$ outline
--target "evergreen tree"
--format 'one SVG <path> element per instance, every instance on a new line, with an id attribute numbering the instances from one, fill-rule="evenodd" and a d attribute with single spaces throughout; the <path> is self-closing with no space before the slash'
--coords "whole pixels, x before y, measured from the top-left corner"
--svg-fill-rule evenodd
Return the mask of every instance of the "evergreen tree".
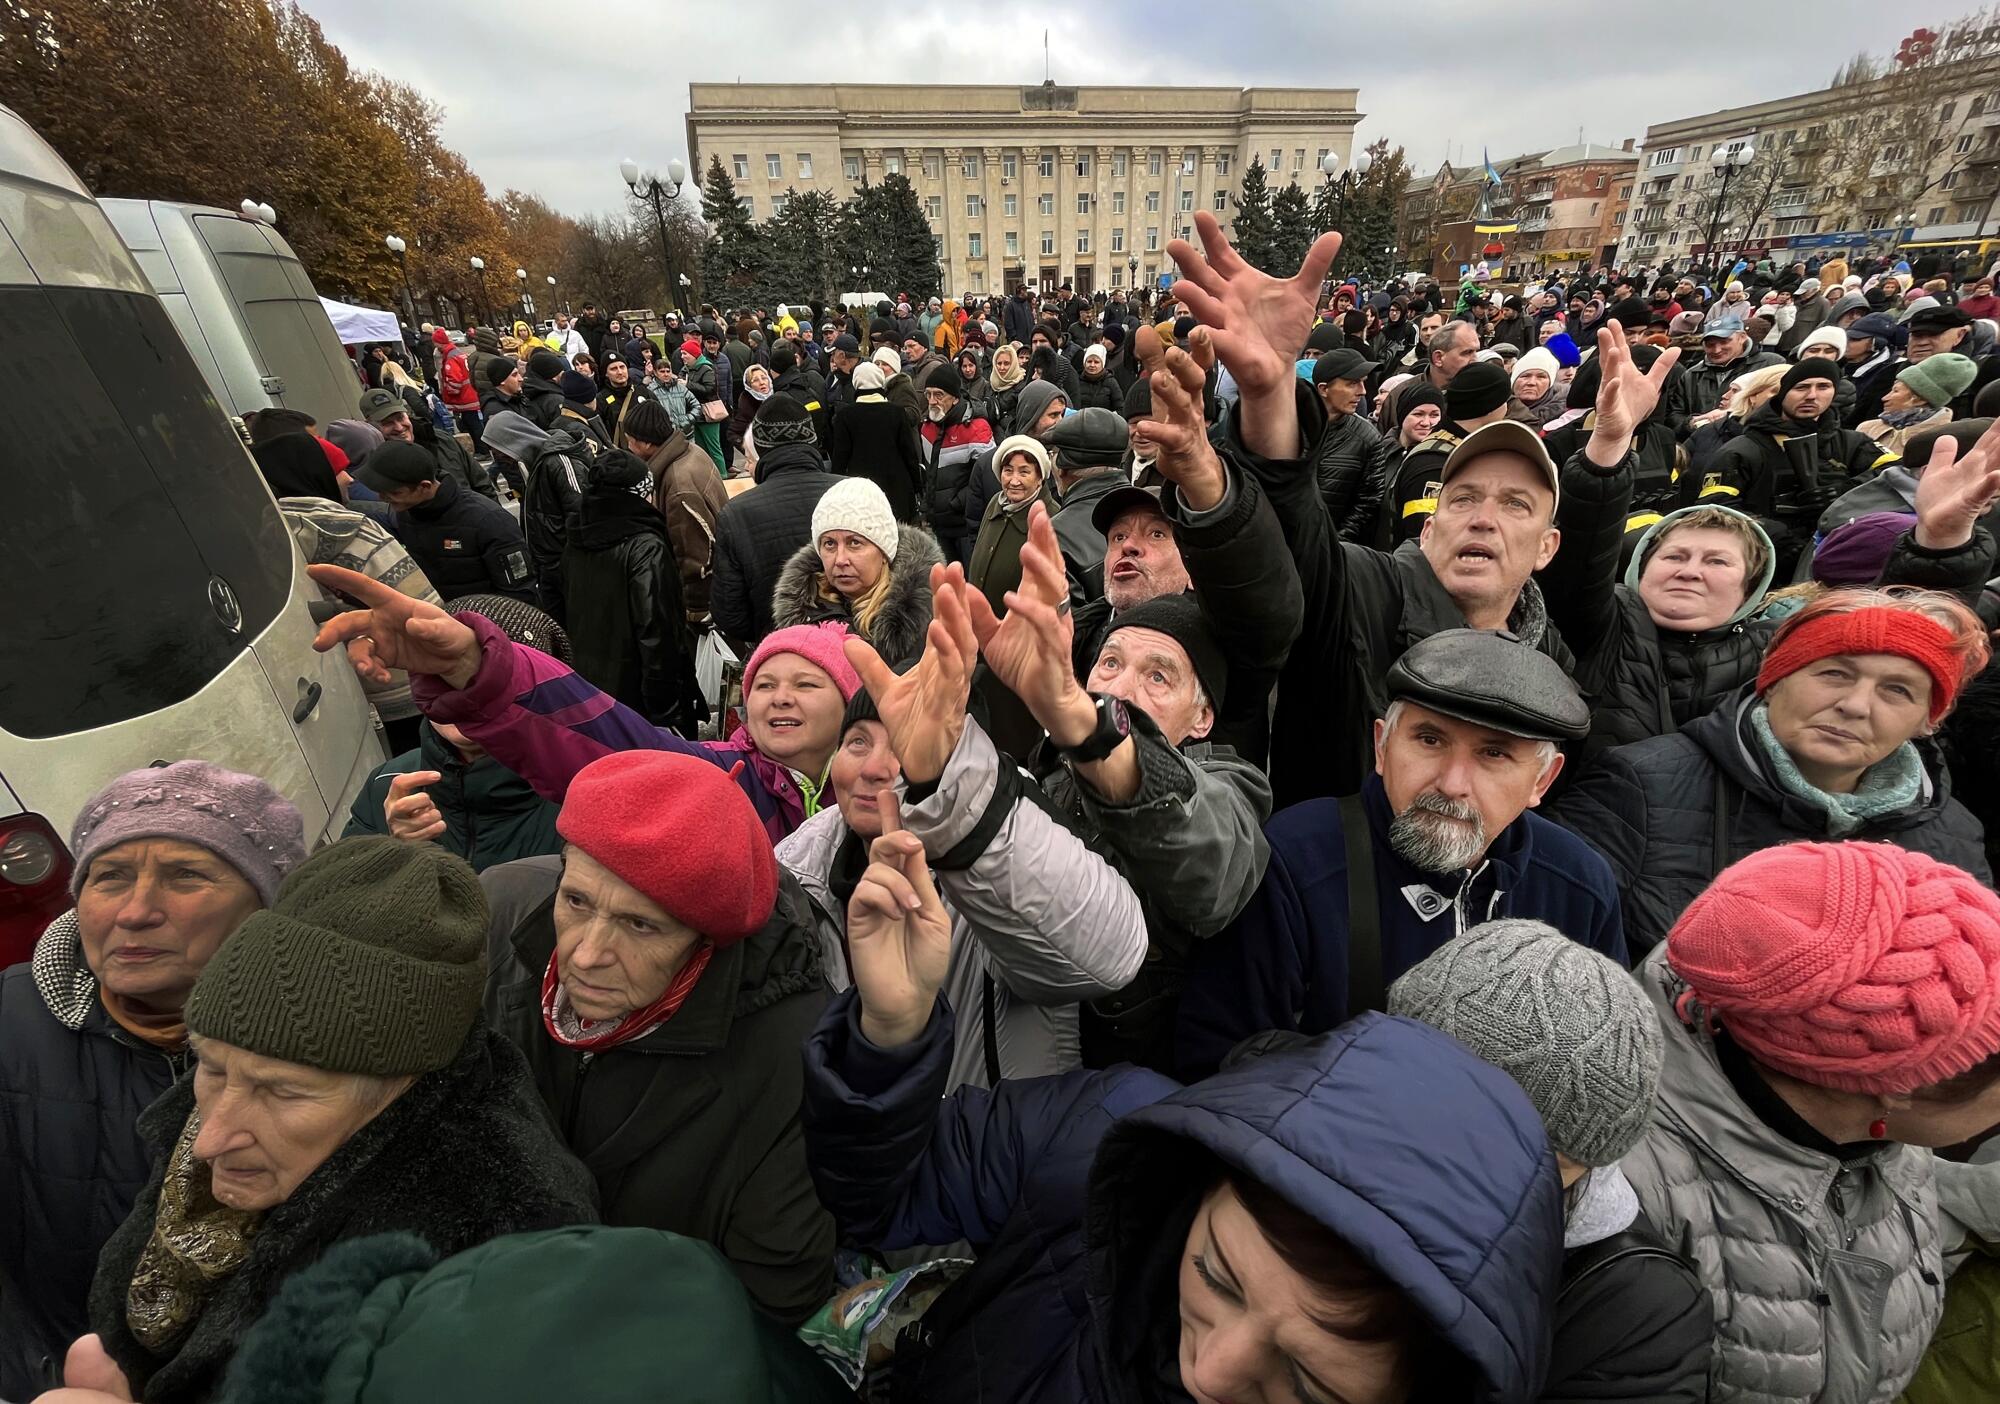
<path id="1" fill-rule="evenodd" d="M 1254 155 L 1244 172 L 1240 190 L 1234 198 L 1236 212 L 1233 224 L 1232 241 L 1236 250 L 1247 262 L 1266 272 L 1281 273 L 1274 265 L 1273 256 L 1275 229 L 1272 202 L 1261 157 Z"/>
<path id="2" fill-rule="evenodd" d="M 864 180 L 863 184 L 855 188 L 853 196 L 841 204 L 834 223 L 834 259 L 839 287 L 843 291 L 861 292 L 879 289 L 887 279 L 886 262 L 879 233 L 884 228 L 883 189 Z"/>
<path id="3" fill-rule="evenodd" d="M 1290 182 L 1274 196 L 1271 207 L 1273 228 L 1270 271 L 1283 276 L 1296 271 L 1302 263 L 1315 237 L 1310 207 L 1305 193 L 1296 182 Z"/>
<path id="4" fill-rule="evenodd" d="M 907 291 L 914 299 L 924 299 L 941 293 L 942 277 L 935 240 L 920 200 L 907 176 L 898 172 L 887 175 L 880 189 L 880 221 L 875 234 L 888 270 L 888 280 L 877 283 L 887 292 Z"/>
<path id="5" fill-rule="evenodd" d="M 713 156 L 703 187 L 702 208 L 709 235 L 701 260 L 701 275 L 706 298 L 722 310 L 755 300 L 762 274 L 762 246 L 757 227 L 739 204 L 731 178 L 717 156 Z"/>
<path id="6" fill-rule="evenodd" d="M 844 266 L 835 274 L 836 239 L 842 209 L 828 192 L 813 190 L 801 194 L 788 188 L 784 213 L 765 222 L 761 239 L 767 255 L 763 275 L 763 303 L 828 300 L 845 286 L 846 276 Z"/>

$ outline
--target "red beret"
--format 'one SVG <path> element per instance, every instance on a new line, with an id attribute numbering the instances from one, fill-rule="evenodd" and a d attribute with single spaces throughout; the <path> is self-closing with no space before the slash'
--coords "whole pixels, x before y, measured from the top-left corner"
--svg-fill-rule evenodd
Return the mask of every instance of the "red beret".
<path id="1" fill-rule="evenodd" d="M 582 769 L 570 784 L 556 824 L 560 835 L 676 918 L 721 947 L 743 939 L 759 930 L 771 916 L 777 894 L 777 866 L 770 839 L 751 803 L 728 772 L 709 761 L 673 752 L 634 750 L 604 756 Z"/>

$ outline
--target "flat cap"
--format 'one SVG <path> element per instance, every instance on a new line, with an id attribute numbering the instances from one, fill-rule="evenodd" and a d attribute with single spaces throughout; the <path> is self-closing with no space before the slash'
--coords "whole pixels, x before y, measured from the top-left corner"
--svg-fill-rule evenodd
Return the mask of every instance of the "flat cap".
<path id="1" fill-rule="evenodd" d="M 1121 465 L 1130 440 L 1129 426 L 1122 416 L 1112 410 L 1091 407 L 1065 417 L 1047 431 L 1043 441 L 1061 465 L 1073 468 Z"/>
<path id="2" fill-rule="evenodd" d="M 1506 632 L 1457 629 L 1434 634 L 1408 648 L 1388 672 L 1388 696 L 1496 731 L 1535 740 L 1555 741 L 1580 739 L 1590 731 L 1591 713 L 1572 680 L 1555 661 Z"/>
<path id="3" fill-rule="evenodd" d="M 1973 319 L 1959 307 L 1935 304 L 1919 309 L 1908 315 L 1903 325 L 1911 332 L 1930 334 L 1969 326 Z"/>
<path id="4" fill-rule="evenodd" d="M 1125 485 L 1113 489 L 1098 499 L 1091 513 L 1091 525 L 1101 534 L 1106 534 L 1120 517 L 1136 509 L 1149 509 L 1165 518 L 1165 512 L 1161 504 L 1162 490 L 1158 487 L 1143 487 L 1135 485 Z"/>
<path id="5" fill-rule="evenodd" d="M 843 333 L 836 336 L 832 345 L 833 350 L 845 353 L 858 355 L 860 351 L 860 345 L 856 338 L 850 334 Z"/>

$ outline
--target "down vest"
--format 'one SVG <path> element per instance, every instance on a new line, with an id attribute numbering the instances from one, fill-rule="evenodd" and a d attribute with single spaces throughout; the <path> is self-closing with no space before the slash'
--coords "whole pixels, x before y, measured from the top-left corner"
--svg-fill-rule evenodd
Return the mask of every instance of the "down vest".
<path id="1" fill-rule="evenodd" d="M 1689 723 L 1678 732 L 1603 752 L 1555 804 L 1552 817 L 1585 838 L 1608 859 L 1621 891 L 1626 942 L 1637 958 L 1659 944 L 1686 906 L 1725 867 L 1750 853 L 1788 842 L 1827 839 L 1825 813 L 1778 786 L 1749 736 L 1748 713 L 1755 700 L 1753 681 L 1716 710 Z M 1953 864 L 1991 885 L 1980 822 L 1950 796 L 1950 778 L 1934 742 L 1917 741 L 1927 780 L 1917 800 L 1907 808 L 1869 821 L 1850 839 L 1891 842 Z"/>
<path id="2" fill-rule="evenodd" d="M 1644 1139 L 1620 1164 L 1654 1225 L 1696 1268 L 1711 1298 L 1715 1327 L 1709 1398 L 1719 1404 L 1885 1404 L 1896 1397 L 1915 1370 L 1942 1311 L 1944 1271 L 1938 1225 L 1938 1201 L 1930 1151 L 1894 1144 L 1848 1163 L 1795 1143 L 1764 1124 L 1732 1085 L 1701 1022 L 1690 1026 L 1673 1008 L 1682 985 L 1659 951 L 1637 973 L 1659 1009 L 1667 1040 L 1654 1117 Z"/>
<path id="3" fill-rule="evenodd" d="M 63 1358 L 71 1342 L 89 1330 L 86 1303 L 98 1253 L 129 1212 L 151 1169 L 136 1124 L 139 1115 L 188 1065 L 187 1053 L 165 1053 L 138 1040 L 108 1017 L 84 960 L 74 910 L 57 917 L 40 939 L 32 962 L 14 966 L 0 977 L 0 1399 L 29 1400 L 60 1384 Z"/>

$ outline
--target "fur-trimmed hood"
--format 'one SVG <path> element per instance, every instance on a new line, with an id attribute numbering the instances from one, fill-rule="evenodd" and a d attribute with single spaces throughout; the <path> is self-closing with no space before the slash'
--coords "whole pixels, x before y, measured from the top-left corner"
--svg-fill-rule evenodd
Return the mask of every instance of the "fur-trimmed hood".
<path id="1" fill-rule="evenodd" d="M 890 590 L 870 630 L 859 630 L 847 605 L 832 606 L 820 595 L 821 567 L 816 545 L 809 543 L 796 550 L 781 572 L 773 594 L 773 621 L 776 628 L 829 619 L 840 620 L 861 635 L 891 664 L 920 655 L 932 614 L 929 580 L 930 567 L 943 561 L 941 549 L 929 531 L 913 524 L 898 524 L 898 552 L 890 567 Z"/>

